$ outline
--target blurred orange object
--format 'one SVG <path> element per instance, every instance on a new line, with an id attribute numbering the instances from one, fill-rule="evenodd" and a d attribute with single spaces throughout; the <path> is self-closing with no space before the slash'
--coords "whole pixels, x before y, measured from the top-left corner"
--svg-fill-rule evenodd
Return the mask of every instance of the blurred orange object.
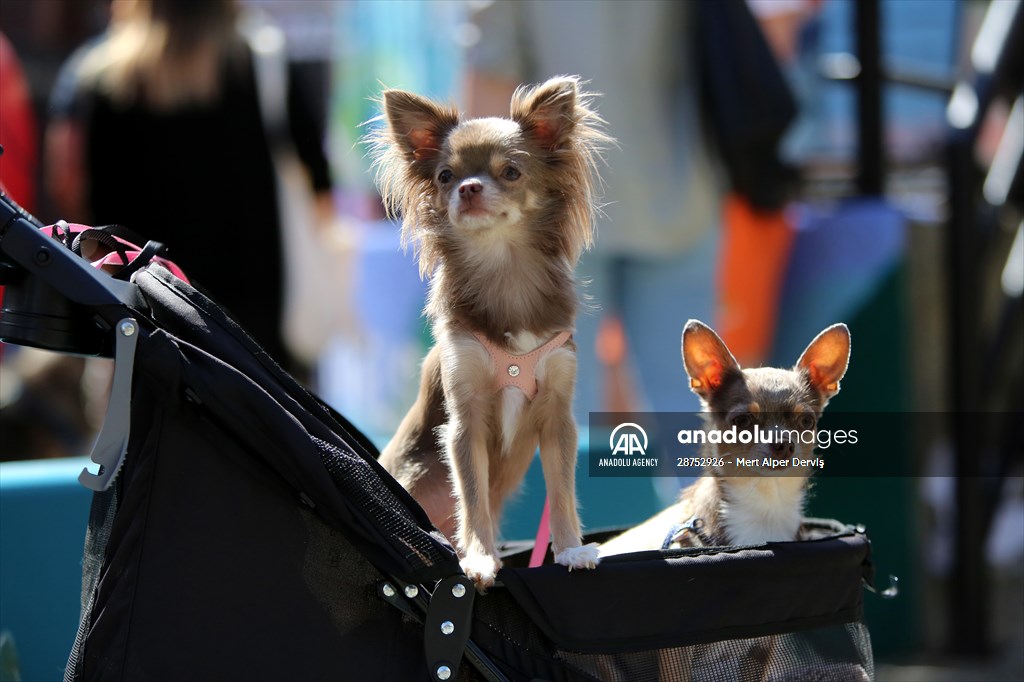
<path id="1" fill-rule="evenodd" d="M 622 321 L 616 314 L 609 314 L 601 319 L 595 343 L 597 356 L 603 368 L 604 411 L 621 413 L 638 411 L 640 407 L 637 398 L 633 375 L 628 360 L 628 343 Z"/>
<path id="2" fill-rule="evenodd" d="M 782 289 L 795 237 L 795 231 L 784 211 L 757 211 L 740 195 L 732 192 L 725 197 L 723 215 L 723 236 L 718 277 L 719 303 L 718 319 L 714 324 L 722 339 L 743 366 L 758 366 L 767 360 L 773 343 Z"/>

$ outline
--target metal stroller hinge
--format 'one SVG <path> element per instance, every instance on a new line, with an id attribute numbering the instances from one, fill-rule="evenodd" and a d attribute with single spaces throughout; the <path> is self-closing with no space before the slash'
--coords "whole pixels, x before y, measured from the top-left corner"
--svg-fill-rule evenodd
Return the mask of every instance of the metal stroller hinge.
<path id="1" fill-rule="evenodd" d="M 101 430 L 89 455 L 92 462 L 99 465 L 98 474 L 93 474 L 85 467 L 77 479 L 83 486 L 98 492 L 109 488 L 123 464 L 128 445 L 130 431 L 132 378 L 139 327 L 135 319 L 125 318 L 116 323 L 114 355 L 115 364 L 112 388 Z"/>
<path id="2" fill-rule="evenodd" d="M 456 575 L 444 579 L 439 582 L 430 598 L 424 622 L 424 641 L 427 664 L 432 679 L 443 681 L 454 678 L 471 630 L 472 610 L 476 591 L 471 581 L 465 575 Z"/>
<path id="3" fill-rule="evenodd" d="M 455 575 L 439 581 L 431 593 L 414 584 L 406 584 L 398 580 L 382 581 L 377 584 L 377 595 L 407 615 L 424 625 L 424 643 L 429 679 L 442 682 L 456 679 L 463 656 L 483 678 L 491 682 L 508 682 L 508 679 L 469 637 L 476 590 L 471 580 L 464 575 Z"/>

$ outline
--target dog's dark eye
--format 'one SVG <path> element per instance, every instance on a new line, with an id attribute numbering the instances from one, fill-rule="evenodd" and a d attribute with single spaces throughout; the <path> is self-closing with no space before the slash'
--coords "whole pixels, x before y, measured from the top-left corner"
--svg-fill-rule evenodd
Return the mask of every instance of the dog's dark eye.
<path id="1" fill-rule="evenodd" d="M 521 172 L 513 166 L 509 166 L 504 169 L 502 173 L 502 177 L 506 180 L 510 181 L 514 181 L 521 177 Z"/>
<path id="2" fill-rule="evenodd" d="M 753 425 L 753 417 L 748 413 L 743 413 L 735 416 L 731 419 L 731 423 L 739 429 L 746 429 Z"/>
<path id="3" fill-rule="evenodd" d="M 801 428 L 806 430 L 813 429 L 815 426 L 816 421 L 813 415 L 808 413 L 803 413 L 799 416 L 798 423 Z"/>
<path id="4" fill-rule="evenodd" d="M 438 181 L 442 184 L 447 184 L 454 179 L 454 173 L 449 169 L 444 169 L 439 173 L 438 177 Z"/>

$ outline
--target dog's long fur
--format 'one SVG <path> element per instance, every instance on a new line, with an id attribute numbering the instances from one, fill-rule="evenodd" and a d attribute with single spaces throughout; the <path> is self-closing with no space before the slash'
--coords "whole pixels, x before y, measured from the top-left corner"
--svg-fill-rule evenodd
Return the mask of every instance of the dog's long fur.
<path id="1" fill-rule="evenodd" d="M 503 502 L 518 488 L 539 443 L 550 506 L 555 561 L 573 568 L 593 567 L 597 561 L 596 546 L 582 547 L 575 493 L 576 428 L 571 409 L 576 371 L 575 348 L 571 341 L 547 355 L 537 366 L 538 393 L 531 402 L 515 386 L 494 391 L 495 375 L 488 352 L 471 332 L 481 333 L 493 344 L 515 354 L 532 351 L 562 331 L 572 331 L 578 304 L 574 267 L 582 251 L 592 245 L 601 147 L 611 142 L 576 77 L 561 77 L 532 88 L 517 89 L 511 103 L 511 118 L 462 119 L 457 110 L 407 92 L 391 90 L 383 92 L 384 127 L 371 137 L 379 188 L 390 211 L 403 217 L 402 239 L 417 252 L 421 275 L 431 279 L 426 311 L 437 343 L 424 360 L 419 396 L 381 456 L 381 463 L 415 496 L 438 528 L 455 539 L 464 570 L 483 589 L 491 584 L 499 567 L 496 540 Z"/>
<path id="2" fill-rule="evenodd" d="M 703 476 L 682 492 L 679 502 L 643 523 L 602 545 L 602 555 L 661 548 L 671 527 L 696 518 L 703 522 L 701 536 L 691 532 L 682 534 L 672 546 L 684 546 L 707 543 L 718 545 L 748 545 L 797 539 L 811 469 L 799 465 L 780 468 L 737 466 L 736 458 L 812 459 L 814 443 L 708 444 L 702 454 L 712 460 L 716 458 L 733 462 L 707 468 Z M 735 424 L 741 429 L 751 429 L 756 423 L 762 430 L 781 429 L 813 430 L 828 401 L 839 391 L 839 382 L 846 372 L 850 351 L 850 336 L 846 325 L 837 324 L 825 329 L 813 340 L 792 369 L 758 368 L 743 370 L 715 332 L 701 322 L 691 319 L 683 329 L 682 356 L 692 389 L 701 399 L 707 426 L 725 431 Z"/>

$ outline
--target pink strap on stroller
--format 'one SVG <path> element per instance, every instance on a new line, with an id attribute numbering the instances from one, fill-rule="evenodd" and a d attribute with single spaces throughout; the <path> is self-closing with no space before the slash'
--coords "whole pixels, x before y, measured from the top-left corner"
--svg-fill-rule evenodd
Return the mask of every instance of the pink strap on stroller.
<path id="1" fill-rule="evenodd" d="M 106 265 L 117 266 L 127 265 L 133 262 L 142 252 L 141 250 L 129 250 L 124 251 L 127 262 L 123 262 L 119 253 L 115 252 L 109 253 L 97 260 L 91 261 L 91 264 L 95 267 L 101 268 Z M 157 256 L 152 258 L 152 262 L 156 262 L 167 269 L 176 277 L 189 284 L 187 276 L 177 264 L 167 259 Z"/>
<path id="2" fill-rule="evenodd" d="M 62 221 L 41 229 L 49 231 L 50 236 L 61 241 L 88 260 L 93 266 L 107 271 L 116 276 L 126 267 L 134 263 L 140 256 L 144 256 L 147 262 L 156 262 L 167 269 L 176 277 L 187 283 L 189 279 L 176 263 L 159 255 L 163 248 L 158 242 L 148 242 L 142 247 L 123 235 L 129 231 L 118 226 L 96 228 L 79 224 L 71 224 Z M 83 241 L 94 242 L 93 253 L 86 253 L 83 247 Z"/>

